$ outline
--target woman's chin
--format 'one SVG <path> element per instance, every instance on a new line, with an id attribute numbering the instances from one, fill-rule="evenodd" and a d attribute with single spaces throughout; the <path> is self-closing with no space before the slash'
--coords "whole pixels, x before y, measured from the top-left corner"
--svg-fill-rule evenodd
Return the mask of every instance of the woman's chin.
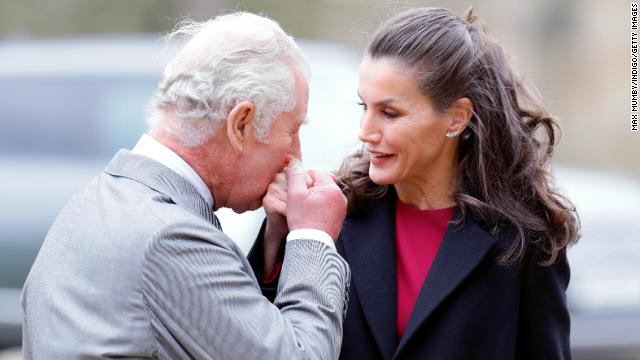
<path id="1" fill-rule="evenodd" d="M 380 174 L 376 172 L 371 172 L 370 170 L 369 177 L 372 182 L 373 182 L 378 185 L 390 185 L 394 183 L 395 182 L 393 178 L 387 174 Z"/>

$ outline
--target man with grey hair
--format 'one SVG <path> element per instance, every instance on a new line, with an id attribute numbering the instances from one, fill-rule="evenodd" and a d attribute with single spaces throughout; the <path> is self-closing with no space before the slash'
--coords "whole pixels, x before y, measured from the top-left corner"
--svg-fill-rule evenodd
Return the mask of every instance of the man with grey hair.
<path id="1" fill-rule="evenodd" d="M 166 67 L 162 79 L 148 107 L 150 130 L 131 151 L 120 150 L 103 172 L 73 196 L 52 225 L 23 288 L 23 355 L 25 359 L 135 358 L 194 359 L 336 359 L 339 354 L 350 270 L 333 246 L 346 212 L 346 200 L 330 175 L 319 171 L 305 172 L 301 164 L 298 130 L 306 114 L 308 91 L 306 64 L 297 45 L 274 21 L 247 13 L 231 13 L 203 23 L 185 23 L 170 36 L 187 40 L 186 44 Z M 286 216 L 289 232 L 277 296 L 273 304 L 263 297 L 251 267 L 236 244 L 223 233 L 213 211 L 224 206 L 241 212 L 259 207 L 271 179 L 286 166 L 289 187 Z"/>

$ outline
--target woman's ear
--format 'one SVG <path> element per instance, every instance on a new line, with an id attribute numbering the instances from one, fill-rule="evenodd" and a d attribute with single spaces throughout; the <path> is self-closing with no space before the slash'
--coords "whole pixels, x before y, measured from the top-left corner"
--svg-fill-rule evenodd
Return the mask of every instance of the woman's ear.
<path id="1" fill-rule="evenodd" d="M 464 97 L 466 98 L 461 98 L 454 101 L 447 111 L 451 118 L 451 122 L 447 132 L 452 133 L 457 135 L 462 133 L 467 126 L 473 114 L 473 105 L 471 99 Z"/>
<path id="2" fill-rule="evenodd" d="M 242 151 L 248 137 L 252 136 L 255 118 L 255 105 L 249 101 L 243 101 L 234 106 L 226 120 L 226 131 L 229 142 L 234 150 Z"/>

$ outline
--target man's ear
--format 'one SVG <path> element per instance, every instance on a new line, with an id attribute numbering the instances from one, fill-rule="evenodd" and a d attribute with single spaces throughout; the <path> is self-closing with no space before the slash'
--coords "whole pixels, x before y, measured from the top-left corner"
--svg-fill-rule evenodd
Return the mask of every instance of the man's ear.
<path id="1" fill-rule="evenodd" d="M 466 98 L 460 98 L 453 102 L 451 106 L 447 109 L 447 113 L 450 115 L 451 121 L 449 125 L 448 131 L 458 134 L 462 133 L 467 126 L 473 114 L 473 105 L 471 99 L 464 97 Z"/>
<path id="2" fill-rule="evenodd" d="M 227 136 L 232 147 L 234 149 L 238 151 L 242 151 L 244 145 L 249 137 L 253 136 L 252 132 L 253 132 L 255 117 L 255 105 L 249 101 L 243 101 L 234 106 L 230 112 L 228 117 L 226 120 L 226 128 Z"/>

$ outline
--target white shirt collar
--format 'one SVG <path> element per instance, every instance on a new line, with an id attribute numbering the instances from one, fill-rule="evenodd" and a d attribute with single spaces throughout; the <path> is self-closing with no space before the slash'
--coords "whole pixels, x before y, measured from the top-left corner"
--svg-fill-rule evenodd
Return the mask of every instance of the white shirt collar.
<path id="1" fill-rule="evenodd" d="M 158 141 L 147 134 L 143 134 L 139 141 L 132 150 L 133 153 L 147 157 L 162 164 L 186 179 L 195 187 L 198 192 L 205 200 L 210 207 L 213 207 L 213 198 L 211 192 L 202 179 L 183 159 L 170 149 Z"/>

